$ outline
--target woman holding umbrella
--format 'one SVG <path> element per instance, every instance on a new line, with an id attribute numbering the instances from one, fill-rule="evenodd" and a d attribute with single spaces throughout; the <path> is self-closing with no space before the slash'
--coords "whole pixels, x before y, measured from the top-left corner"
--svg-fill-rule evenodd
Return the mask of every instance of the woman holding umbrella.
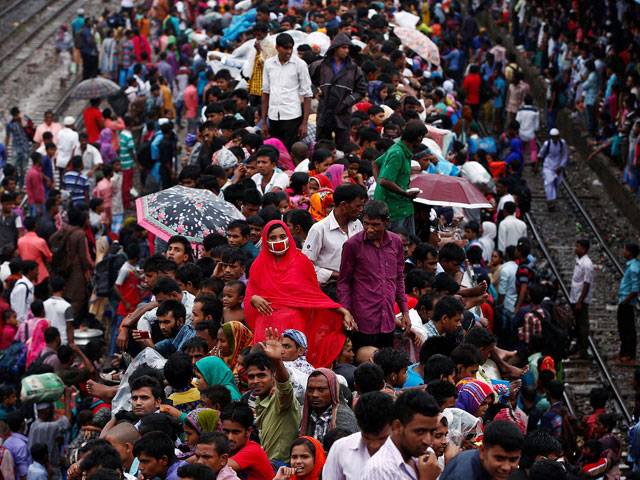
<path id="1" fill-rule="evenodd" d="M 354 319 L 346 309 L 332 300 L 320 290 L 313 265 L 304 254 L 295 247 L 295 242 L 286 224 L 278 219 L 266 224 L 262 234 L 262 242 L 263 248 L 251 267 L 245 299 L 245 312 L 247 323 L 255 333 L 254 343 L 263 341 L 265 329 L 269 327 L 276 328 L 281 332 L 287 329 L 303 331 L 309 340 L 307 359 L 315 367 L 329 367 L 331 363 L 340 353 L 345 340 L 343 326 L 347 331 L 357 328 Z"/>

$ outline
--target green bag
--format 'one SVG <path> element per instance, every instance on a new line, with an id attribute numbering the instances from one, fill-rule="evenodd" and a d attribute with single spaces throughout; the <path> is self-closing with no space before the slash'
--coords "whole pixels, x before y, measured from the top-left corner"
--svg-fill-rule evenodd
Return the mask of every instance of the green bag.
<path id="1" fill-rule="evenodd" d="M 54 373 L 46 373 L 27 376 L 21 382 L 21 400 L 32 402 L 50 402 L 58 400 L 63 393 L 65 386 L 59 376 Z"/>

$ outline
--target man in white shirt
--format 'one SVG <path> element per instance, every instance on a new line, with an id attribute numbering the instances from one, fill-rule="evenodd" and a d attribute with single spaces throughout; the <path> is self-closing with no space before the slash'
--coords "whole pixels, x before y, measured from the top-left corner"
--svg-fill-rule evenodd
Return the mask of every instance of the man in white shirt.
<path id="1" fill-rule="evenodd" d="M 266 60 L 264 64 L 262 98 L 262 128 L 264 137 L 272 136 L 281 140 L 289 150 L 295 141 L 306 136 L 307 132 L 307 123 L 310 112 L 312 94 L 311 81 L 307 64 L 297 56 L 292 56 L 294 43 L 293 37 L 286 33 L 281 33 L 276 38 L 276 45 L 277 55 Z M 303 97 L 303 109 L 300 101 Z M 267 118 L 269 123 L 267 128 Z"/>
<path id="2" fill-rule="evenodd" d="M 516 288 L 516 275 L 518 266 L 515 261 L 516 255 L 516 246 L 511 246 L 506 248 L 504 255 L 505 262 L 500 271 L 500 278 L 498 288 L 498 304 L 503 306 L 505 317 L 509 320 L 513 317 L 518 296 Z"/>
<path id="3" fill-rule="evenodd" d="M 289 183 L 289 178 L 286 173 L 277 170 L 277 162 L 279 158 L 279 154 L 277 150 L 270 146 L 263 146 L 255 153 L 256 163 L 256 169 L 258 172 L 251 177 L 255 184 L 259 192 L 263 195 L 272 191 L 284 191 Z"/>
<path id="4" fill-rule="evenodd" d="M 322 286 L 332 282 L 336 282 L 339 276 L 342 248 L 343 244 L 352 236 L 362 230 L 363 226 L 358 218 L 361 214 L 367 197 L 366 191 L 358 185 L 341 185 L 334 191 L 334 209 L 327 217 L 314 224 L 310 229 L 303 247 L 302 251 L 314 264 L 319 284 Z"/>
<path id="5" fill-rule="evenodd" d="M 573 311 L 576 324 L 577 350 L 581 358 L 588 358 L 588 352 L 589 320 L 588 311 L 592 296 L 592 289 L 594 270 L 593 264 L 588 254 L 590 243 L 588 239 L 580 239 L 576 241 L 575 251 L 576 255 L 576 261 L 571 282 L 570 301 Z"/>
<path id="6" fill-rule="evenodd" d="M 137 326 L 137 330 L 139 330 L 151 332 L 152 326 L 157 320 L 157 306 L 166 300 L 176 300 L 181 302 L 185 308 L 186 312 L 185 324 L 188 325 L 192 323 L 192 313 L 195 296 L 185 291 L 181 291 L 178 284 L 174 279 L 166 277 L 161 277 L 156 283 L 152 291 L 154 296 L 155 307 L 143 314 L 138 321 Z"/>
<path id="7" fill-rule="evenodd" d="M 93 174 L 98 167 L 103 164 L 103 160 L 98 149 L 88 142 L 88 136 L 86 133 L 82 133 L 79 138 L 79 145 L 74 149 L 73 156 L 78 155 L 82 157 L 83 163 L 83 168 L 81 173 L 85 176 L 89 178 L 91 183 L 94 184 L 95 182 Z"/>
<path id="8" fill-rule="evenodd" d="M 63 128 L 58 132 L 56 161 L 55 165 L 59 172 L 61 178 L 74 152 L 79 146 L 79 134 L 72 128 L 75 124 L 75 118 L 71 116 L 66 116 L 63 121 Z"/>
<path id="9" fill-rule="evenodd" d="M 364 393 L 358 400 L 354 411 L 360 431 L 338 440 L 333 444 L 328 454 L 322 473 L 323 478 L 335 480 L 355 480 L 360 478 L 368 461 L 380 448 L 386 442 L 391 430 L 391 423 L 393 416 L 393 398 L 389 395 L 380 391 Z"/>
<path id="10" fill-rule="evenodd" d="M 420 478 L 436 478 L 440 472 L 436 455 L 427 451 L 433 440 L 433 436 L 438 424 L 439 405 L 431 395 L 421 390 L 409 390 L 402 393 L 397 399 L 394 405 L 390 435 L 382 446 L 367 463 L 360 477 L 363 480 L 416 480 Z"/>
<path id="11" fill-rule="evenodd" d="M 22 277 L 16 281 L 11 291 L 10 298 L 11 309 L 16 312 L 17 319 L 20 324 L 25 321 L 30 310 L 31 305 L 34 299 L 34 285 L 37 281 L 38 277 L 38 264 L 32 260 L 27 260 L 22 262 Z"/>
<path id="12" fill-rule="evenodd" d="M 533 163 L 537 166 L 536 162 L 537 158 L 537 152 L 536 133 L 539 128 L 539 113 L 537 109 L 533 104 L 533 99 L 531 95 L 527 94 L 524 99 L 524 103 L 518 110 L 516 114 L 516 121 L 518 121 L 520 126 L 518 134 L 529 154 L 529 162 Z"/>
<path id="13" fill-rule="evenodd" d="M 506 202 L 503 208 L 506 217 L 500 222 L 498 229 L 498 248 L 501 252 L 505 252 L 505 249 L 510 246 L 515 246 L 520 238 L 527 236 L 527 228 L 526 223 L 515 217 L 516 207 L 515 202 Z"/>
<path id="14" fill-rule="evenodd" d="M 52 293 L 51 297 L 44 301 L 45 316 L 49 321 L 52 326 L 57 328 L 60 334 L 62 345 L 73 344 L 74 342 L 73 310 L 71 304 L 62 297 L 65 285 L 64 279 L 59 276 L 52 276 L 50 282 Z"/>

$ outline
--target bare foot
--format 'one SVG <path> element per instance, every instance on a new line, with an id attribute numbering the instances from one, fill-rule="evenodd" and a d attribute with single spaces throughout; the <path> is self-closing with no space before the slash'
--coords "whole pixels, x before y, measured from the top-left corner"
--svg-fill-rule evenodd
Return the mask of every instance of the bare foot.
<path id="1" fill-rule="evenodd" d="M 106 402 L 110 403 L 115 396 L 117 392 L 118 386 L 107 386 L 103 384 L 98 383 L 92 380 L 87 380 L 87 391 L 92 395 Z"/>

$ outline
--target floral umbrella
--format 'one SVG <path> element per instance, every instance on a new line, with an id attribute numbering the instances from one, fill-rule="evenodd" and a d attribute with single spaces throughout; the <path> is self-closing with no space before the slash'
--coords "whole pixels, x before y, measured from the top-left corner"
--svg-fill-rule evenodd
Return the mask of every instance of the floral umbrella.
<path id="1" fill-rule="evenodd" d="M 191 188 L 180 186 L 176 186 L 143 197 L 136 200 L 137 219 L 141 226 L 165 241 L 175 235 L 183 235 L 192 243 L 201 243 L 208 234 L 216 232 L 223 233 L 228 223 L 236 219 L 244 219 L 243 215 L 230 203 L 218 197 L 209 190 Z"/>
<path id="2" fill-rule="evenodd" d="M 440 65 L 440 59 L 438 47 L 431 39 L 421 32 L 414 28 L 396 26 L 398 27 L 394 27 L 394 33 L 400 40 L 402 45 L 412 50 L 426 61 L 436 65 Z"/>

